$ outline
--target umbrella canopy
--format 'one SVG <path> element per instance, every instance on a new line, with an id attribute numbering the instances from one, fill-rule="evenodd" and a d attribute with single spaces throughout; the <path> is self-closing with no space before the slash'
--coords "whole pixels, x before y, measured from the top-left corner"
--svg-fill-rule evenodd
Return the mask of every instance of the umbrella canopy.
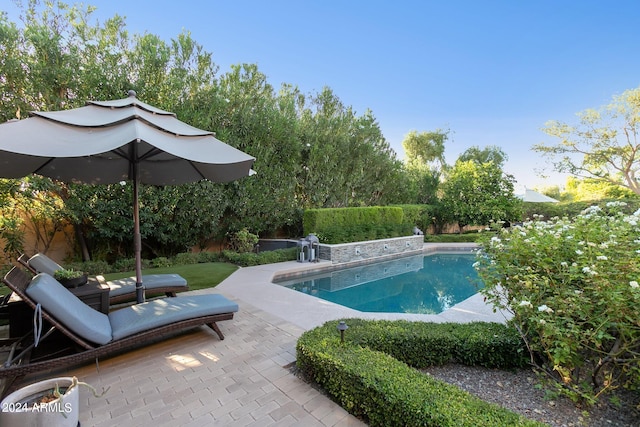
<path id="1" fill-rule="evenodd" d="M 138 184 L 164 185 L 181 184 L 206 179 L 216 182 L 228 182 L 251 174 L 255 158 L 216 139 L 213 133 L 193 127 L 177 119 L 176 114 L 156 108 L 137 99 L 135 92 L 130 91 L 128 98 L 110 101 L 89 101 L 85 107 L 55 112 L 32 112 L 29 118 L 0 124 L 0 178 L 19 178 L 34 173 L 62 181 L 95 184 L 106 184 L 129 180 L 133 181 L 134 232 L 138 302 L 144 301 L 144 290 L 141 280 L 141 251 L 138 208 Z"/>
<path id="2" fill-rule="evenodd" d="M 558 203 L 559 201 L 555 199 L 538 192 L 529 189 L 525 189 L 525 193 L 516 195 L 519 198 L 525 202 L 544 203 Z"/>

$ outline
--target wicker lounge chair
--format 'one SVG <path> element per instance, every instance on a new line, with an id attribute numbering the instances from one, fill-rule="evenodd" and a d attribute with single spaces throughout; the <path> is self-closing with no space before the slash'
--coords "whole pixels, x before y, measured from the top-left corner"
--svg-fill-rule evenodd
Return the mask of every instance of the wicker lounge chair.
<path id="1" fill-rule="evenodd" d="M 15 348 L 10 353 L 10 358 L 0 369 L 0 378 L 15 378 L 34 372 L 71 366 L 144 343 L 167 333 L 205 325 L 214 330 L 220 339 L 224 337 L 216 322 L 233 319 L 234 313 L 238 311 L 238 305 L 219 294 L 211 294 L 154 299 L 143 303 L 115 310 L 106 315 L 87 306 L 51 276 L 45 273 L 41 273 L 32 278 L 19 267 L 15 267 L 2 278 L 5 284 L 34 309 L 39 303 L 43 319 L 51 324 L 52 328 L 39 339 L 42 343 L 55 329 L 68 337 L 79 350 L 73 354 L 35 362 L 28 360 L 28 355 L 35 345 L 32 338 L 23 337 L 23 341 L 33 341 L 29 343 L 15 343 Z M 20 354 L 14 355 L 19 350 Z"/>
<path id="2" fill-rule="evenodd" d="M 181 276 L 177 274 L 155 274 L 153 275 L 142 275 L 142 281 L 147 295 L 164 295 L 175 297 L 177 292 L 188 291 L 187 281 Z M 109 287 L 109 303 L 114 304 L 135 299 L 136 293 L 136 278 L 132 277 L 116 280 L 107 281 L 101 276 L 96 276 L 96 279 Z M 19 262 L 30 270 L 35 274 L 43 272 L 53 276 L 56 270 L 65 269 L 50 258 L 43 254 L 39 253 L 31 257 L 23 253 L 18 259 Z"/>

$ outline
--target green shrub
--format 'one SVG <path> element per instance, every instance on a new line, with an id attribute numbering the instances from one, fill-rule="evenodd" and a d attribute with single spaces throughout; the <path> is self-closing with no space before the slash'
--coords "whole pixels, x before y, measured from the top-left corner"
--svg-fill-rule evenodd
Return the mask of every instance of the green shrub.
<path id="1" fill-rule="evenodd" d="M 399 207 L 364 207 L 358 208 L 312 209 L 305 210 L 303 217 L 303 226 L 305 234 L 315 233 L 321 242 L 330 244 L 379 239 L 406 235 L 410 235 L 413 225 L 403 223 L 403 210 Z"/>
<path id="2" fill-rule="evenodd" d="M 195 264 L 199 263 L 200 255 L 199 253 L 186 252 L 184 253 L 180 253 L 175 256 L 174 259 L 175 264 L 180 265 L 184 265 Z"/>
<path id="3" fill-rule="evenodd" d="M 502 325 L 480 326 L 476 324 L 467 325 L 455 324 L 423 324 L 419 323 L 347 319 L 349 327 L 345 335 L 345 342 L 341 344 L 335 321 L 304 333 L 297 342 L 297 366 L 304 375 L 317 382 L 350 413 L 362 418 L 372 426 L 541 426 L 537 422 L 528 420 L 499 406 L 488 403 L 458 388 L 421 373 L 408 364 L 396 358 L 415 359 L 421 363 L 427 360 L 440 360 L 440 355 L 423 355 L 444 351 L 450 355 L 463 351 L 488 353 L 487 343 L 496 340 L 507 344 L 516 366 L 521 364 L 520 350 L 523 344 L 514 332 Z M 456 347 L 458 340 L 476 344 L 459 347 L 457 351 L 451 350 L 449 346 Z M 509 352 L 498 345 L 501 354 Z M 411 356 L 402 356 L 403 352 L 408 350 Z M 423 348 L 424 343 L 431 346 L 427 349 Z M 499 338 L 503 334 L 507 335 L 506 339 Z M 488 356 L 489 364 L 495 363 Z M 452 333 L 456 338 L 448 338 Z"/>
<path id="4" fill-rule="evenodd" d="M 202 251 L 197 254 L 198 263 L 219 262 L 222 258 L 221 254 L 217 252 Z"/>
<path id="5" fill-rule="evenodd" d="M 447 234 L 429 235 L 425 235 L 425 242 L 438 243 L 463 243 L 467 242 L 471 243 L 476 242 L 482 238 L 479 232 L 475 231 L 461 234 Z"/>
<path id="6" fill-rule="evenodd" d="M 259 240 L 258 236 L 254 234 L 249 232 L 247 228 L 244 228 L 241 230 L 231 234 L 229 241 L 230 249 L 234 251 L 239 253 L 243 253 L 252 252 L 255 246 Z"/>
<path id="7" fill-rule="evenodd" d="M 295 260 L 297 259 L 297 248 L 290 248 L 286 249 L 282 249 L 271 251 L 265 251 L 258 253 L 239 253 L 228 250 L 223 251 L 222 255 L 225 260 L 231 263 L 241 266 L 252 266 Z"/>
<path id="8" fill-rule="evenodd" d="M 559 390 L 575 400 L 593 403 L 600 397 L 619 386 L 640 388 L 640 331 L 637 308 L 640 304 L 640 242 L 638 231 L 640 220 L 640 209 L 630 216 L 620 210 L 629 207 L 617 202 L 610 202 L 601 207 L 593 206 L 571 219 L 538 220 L 528 221 L 510 230 L 504 229 L 497 234 L 490 234 L 483 240 L 476 267 L 486 287 L 480 291 L 497 307 L 514 313 L 513 322 L 521 332 L 540 370 L 547 373 Z"/>
<path id="9" fill-rule="evenodd" d="M 136 263 L 135 258 L 124 258 L 116 261 L 113 265 L 112 269 L 116 272 L 121 272 L 135 270 L 135 265 Z M 142 265 L 142 269 L 150 268 L 151 264 L 150 260 L 142 259 L 141 261 Z"/>
<path id="10" fill-rule="evenodd" d="M 411 230 L 415 225 L 424 232 L 433 224 L 434 208 L 433 206 L 424 204 L 425 205 L 398 205 L 403 211 L 403 223 L 411 227 Z"/>
<path id="11" fill-rule="evenodd" d="M 99 275 L 106 274 L 113 271 L 113 267 L 105 261 L 87 261 L 83 262 L 74 262 L 65 264 L 67 268 L 70 268 L 86 272 L 90 275 Z"/>
<path id="12" fill-rule="evenodd" d="M 168 258 L 166 257 L 158 257 L 152 260 L 152 266 L 155 268 L 170 267 L 175 264 Z"/>

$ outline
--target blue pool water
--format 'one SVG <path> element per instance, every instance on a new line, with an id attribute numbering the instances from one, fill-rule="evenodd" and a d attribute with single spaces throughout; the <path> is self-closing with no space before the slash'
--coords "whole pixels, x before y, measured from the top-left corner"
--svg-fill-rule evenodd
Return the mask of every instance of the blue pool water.
<path id="1" fill-rule="evenodd" d="M 326 300 L 364 312 L 437 314 L 445 310 L 475 294 L 482 285 L 473 265 L 476 257 L 472 252 L 463 253 L 439 253 L 407 257 L 314 275 L 298 277 L 292 280 L 278 281 L 280 285 Z"/>

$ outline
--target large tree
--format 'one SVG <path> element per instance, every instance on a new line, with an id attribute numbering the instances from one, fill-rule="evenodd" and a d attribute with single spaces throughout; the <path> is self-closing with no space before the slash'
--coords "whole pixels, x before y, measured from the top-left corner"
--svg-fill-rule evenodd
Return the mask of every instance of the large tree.
<path id="1" fill-rule="evenodd" d="M 470 147 L 461 154 L 458 159 L 457 162 L 466 161 L 474 161 L 480 164 L 487 163 L 487 162 L 495 164 L 497 167 L 502 168 L 508 157 L 504 151 L 500 147 L 491 145 L 481 149 L 479 146 L 474 146 Z"/>
<path id="2" fill-rule="evenodd" d="M 204 183 L 167 188 L 145 186 L 141 193 L 141 210 L 143 243 L 148 254 L 165 255 L 245 227 L 264 235 L 300 222 L 301 210 L 308 207 L 369 205 L 401 201 L 404 187 L 396 184 L 404 175 L 400 163 L 386 141 L 372 112 L 358 115 L 327 87 L 315 94 L 303 95 L 295 86 L 285 84 L 276 92 L 255 64 L 236 65 L 220 76 L 210 54 L 186 32 L 167 42 L 150 33 L 129 35 L 123 19 L 117 16 L 102 23 L 91 24 L 93 8 L 30 0 L 21 9 L 21 26 L 9 21 L 5 13 L 0 14 L 0 122 L 15 118 L 25 118 L 30 110 L 60 110 L 82 106 L 87 99 L 107 100 L 125 97 L 129 89 L 136 90 L 139 99 L 169 111 L 191 125 L 217 133 L 220 139 L 256 157 L 256 176 L 224 185 Z M 120 184 L 98 187 L 59 185 L 51 186 L 52 201 L 62 200 L 68 220 L 75 226 L 83 257 L 88 258 L 91 254 L 125 256 L 130 244 L 131 215 L 122 210 L 131 204 L 129 193 Z M 2 210 L 0 232 L 18 238 L 17 223 Z M 0 206 L 7 200 L 0 193 Z"/>
<path id="3" fill-rule="evenodd" d="M 596 110 L 590 109 L 578 114 L 579 124 L 571 125 L 557 121 L 548 122 L 543 130 L 549 135 L 557 138 L 561 141 L 555 145 L 538 144 L 532 148 L 552 159 L 555 170 L 577 176 L 620 185 L 640 194 L 639 172 L 640 168 L 640 87 L 614 97 L 611 103 Z"/>
<path id="4" fill-rule="evenodd" d="M 440 183 L 441 174 L 447 167 L 444 155 L 445 149 L 445 144 L 448 139 L 448 131 L 438 129 L 434 131 L 424 132 L 411 131 L 405 137 L 402 143 L 406 157 L 405 161 L 406 169 L 409 180 L 408 192 L 410 193 L 411 203 L 430 204 L 436 204 L 438 199 L 437 194 Z"/>
<path id="5" fill-rule="evenodd" d="M 507 175 L 493 162 L 480 163 L 470 160 L 468 161 L 458 161 L 450 171 L 443 185 L 443 193 L 442 204 L 448 220 L 458 223 L 461 233 L 466 225 L 489 225 L 494 222 L 503 221 L 511 221 L 519 219 L 522 202 L 513 195 L 514 179 L 511 175 Z"/>

